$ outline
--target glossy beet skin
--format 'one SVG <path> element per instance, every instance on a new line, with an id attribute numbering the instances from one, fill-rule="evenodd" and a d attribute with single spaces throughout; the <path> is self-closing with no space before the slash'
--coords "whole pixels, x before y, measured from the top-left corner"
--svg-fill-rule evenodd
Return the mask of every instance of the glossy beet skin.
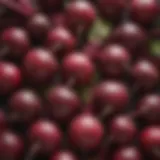
<path id="1" fill-rule="evenodd" d="M 49 50 L 42 48 L 34 48 L 30 50 L 25 57 L 23 62 L 24 68 L 24 73 L 28 81 L 33 83 L 36 84 L 44 84 L 50 82 L 54 76 L 58 69 L 58 63 L 56 59 Z"/>
<path id="2" fill-rule="evenodd" d="M 137 49 L 141 47 L 146 43 L 147 37 L 145 32 L 143 28 L 140 27 L 137 23 L 131 22 L 126 22 L 124 23 L 123 23 L 118 26 L 115 29 L 111 34 L 111 38 L 110 36 L 111 41 L 116 42 L 123 45 L 128 49 L 132 51 Z"/>
<path id="3" fill-rule="evenodd" d="M 133 141 L 135 137 L 137 129 L 136 130 L 136 126 L 134 122 L 129 116 L 122 115 L 120 116 L 115 117 L 111 120 L 110 125 L 110 131 L 109 129 L 111 138 L 115 143 L 122 144 L 126 144 Z"/>
<path id="4" fill-rule="evenodd" d="M 22 76 L 21 78 L 21 72 L 18 67 L 13 64 L 13 63 L 5 61 L 1 61 L 0 64 L 0 95 L 5 95 L 10 93 L 19 87 L 21 83 L 22 79 L 21 80 Z"/>
<path id="5" fill-rule="evenodd" d="M 125 108 L 129 101 L 129 94 L 128 89 L 123 83 L 116 81 L 106 81 L 102 82 L 96 86 L 95 87 L 93 90 L 91 98 L 92 100 L 93 109 L 96 114 L 100 112 L 101 113 L 108 111 L 110 113 L 121 111 Z"/>
<path id="6" fill-rule="evenodd" d="M 74 52 L 65 57 L 64 58 L 62 62 L 62 67 L 64 79 L 67 81 L 69 81 L 73 80 L 75 84 L 79 85 L 78 86 L 90 84 L 92 80 L 94 75 L 95 70 L 94 65 L 90 59 L 83 53 L 79 52 Z"/>
<path id="7" fill-rule="evenodd" d="M 122 76 L 127 71 L 130 64 L 130 61 L 131 57 L 129 52 L 122 46 L 115 44 L 110 44 L 105 47 L 102 52 L 99 59 L 100 68 L 103 73 L 108 76 Z"/>
<path id="8" fill-rule="evenodd" d="M 76 156 L 70 151 L 66 150 L 57 152 L 52 156 L 50 160 L 78 160 Z"/>
<path id="9" fill-rule="evenodd" d="M 55 119 L 60 120 L 62 122 L 66 122 L 72 118 L 77 112 L 80 108 L 80 100 L 77 94 L 71 89 L 65 86 L 55 86 L 57 87 L 50 88 L 48 92 L 47 93 L 46 97 L 48 101 L 50 109 L 50 111 L 52 115 Z"/>
<path id="10" fill-rule="evenodd" d="M 16 160 L 20 158 L 21 158 L 22 155 L 24 151 L 24 145 L 22 139 L 17 135 L 16 134 L 9 131 L 7 131 L 3 132 L 0 136 L 0 157 L 1 159 Z"/>
<path id="11" fill-rule="evenodd" d="M 138 148 L 137 148 L 133 146 L 126 146 L 128 147 L 123 147 L 119 149 L 114 153 L 113 160 L 142 160 L 142 156 Z"/>
<path id="12" fill-rule="evenodd" d="M 83 151 L 88 151 L 94 149 L 99 146 L 103 136 L 104 132 L 103 126 L 102 125 L 100 121 L 95 117 L 89 114 L 81 114 L 83 115 L 79 115 L 73 119 L 70 125 L 69 130 L 69 136 L 71 140 L 72 143 L 77 147 Z"/>
<path id="13" fill-rule="evenodd" d="M 147 90 L 145 89 L 150 89 L 154 87 L 157 83 L 158 81 L 159 75 L 158 71 L 156 67 L 153 63 L 147 60 L 140 60 L 136 62 L 133 66 L 131 70 L 131 75 L 133 78 L 134 82 L 137 86 L 139 88 L 143 89 Z"/>
<path id="14" fill-rule="evenodd" d="M 10 114 L 11 118 L 13 115 L 13 120 L 21 122 L 30 122 L 36 118 L 40 113 L 42 105 L 41 98 L 33 91 L 29 89 L 22 89 L 18 91 L 17 91 L 14 93 L 12 95 L 9 99 L 8 101 L 9 111 L 10 109 Z"/>
<path id="15" fill-rule="evenodd" d="M 34 15 L 28 20 L 27 27 L 32 37 L 37 39 L 41 39 L 41 37 L 45 37 L 47 34 L 51 26 L 51 24 L 50 20 L 48 16 L 42 13 L 38 13 Z"/>
<path id="16" fill-rule="evenodd" d="M 131 17 L 135 20 L 136 20 L 141 23 L 143 24 L 147 24 L 151 23 L 157 18 L 158 14 L 158 1 L 156 0 L 132 0 L 131 3 Z"/>
<path id="17" fill-rule="evenodd" d="M 88 1 L 83 1 L 79 0 L 77 1 L 72 1 L 68 3 L 65 9 L 66 11 L 66 15 L 69 22 L 68 22 L 70 27 L 73 29 L 78 28 L 78 29 L 82 28 L 85 29 L 91 26 L 94 21 L 96 17 L 96 12 L 94 6 Z"/>
<path id="18" fill-rule="evenodd" d="M 35 145 L 38 145 L 37 151 L 35 152 L 44 153 L 42 154 L 51 153 L 53 151 L 54 151 L 59 148 L 60 144 L 61 144 L 62 134 L 60 130 L 57 125 L 53 122 L 48 120 L 39 120 L 33 124 L 32 125 L 29 130 L 28 135 L 29 140 L 31 144 L 31 150 L 32 152 L 32 147 L 34 148 Z"/>
<path id="19" fill-rule="evenodd" d="M 157 94 L 149 94 L 145 96 L 138 102 L 137 106 L 137 110 L 138 116 L 144 120 L 146 121 L 144 122 L 151 123 L 158 123 L 159 125 L 160 121 L 160 96 Z"/>
<path id="20" fill-rule="evenodd" d="M 69 29 L 62 27 L 64 26 L 58 26 L 56 27 L 51 29 L 48 33 L 46 40 L 46 46 L 52 50 L 53 54 L 55 54 L 59 57 L 63 56 L 69 52 L 70 52 L 74 49 L 76 44 L 76 40 L 74 36 L 72 34 Z"/>
<path id="21" fill-rule="evenodd" d="M 142 132 L 140 136 L 140 141 L 142 146 L 146 152 L 150 154 L 156 158 L 160 158 L 160 153 L 159 155 L 160 151 L 160 127 L 158 126 L 151 126 L 146 128 L 142 131 Z"/>
<path id="22" fill-rule="evenodd" d="M 8 52 L 3 54 L 8 54 L 8 56 L 16 58 L 21 58 L 25 55 L 28 50 L 30 46 L 30 41 L 29 36 L 26 30 L 22 28 L 14 27 L 10 27 L 12 28 L 8 28 L 3 31 L 1 38 L 1 42 L 4 46 L 4 49 Z M 3 50 L 2 51 L 3 53 Z"/>

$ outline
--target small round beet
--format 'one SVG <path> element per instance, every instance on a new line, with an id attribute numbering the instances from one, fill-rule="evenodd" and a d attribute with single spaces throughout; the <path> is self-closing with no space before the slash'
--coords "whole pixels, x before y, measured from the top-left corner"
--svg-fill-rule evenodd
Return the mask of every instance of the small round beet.
<path id="1" fill-rule="evenodd" d="M 70 54 L 63 59 L 62 66 L 64 79 L 68 81 L 72 80 L 75 81 L 76 84 L 81 85 L 85 85 L 91 82 L 93 78 L 94 74 L 94 65 L 90 59 L 84 54 L 80 52 L 74 52 Z"/>
<path id="2" fill-rule="evenodd" d="M 36 146 L 37 144 L 37 149 L 35 155 L 37 152 L 44 153 L 49 153 L 55 150 L 59 147 L 61 142 L 62 134 L 60 130 L 56 124 L 55 123 L 48 120 L 40 120 L 36 122 L 30 127 L 28 135 L 29 139 L 29 140 L 31 144 L 31 150 L 30 150 L 32 153 L 32 147 Z"/>
<path id="3" fill-rule="evenodd" d="M 142 146 L 146 152 L 147 152 L 158 158 L 160 158 L 160 153 L 159 155 L 160 151 L 160 127 L 158 126 L 150 126 L 143 130 L 140 136 L 140 141 L 142 145 Z"/>
<path id="4" fill-rule="evenodd" d="M 33 91 L 29 89 L 22 89 L 16 92 L 9 98 L 8 103 L 11 114 L 11 116 L 15 116 L 16 119 L 14 120 L 18 121 L 29 122 L 31 121 L 40 114 L 41 108 L 42 103 L 40 97 Z"/>
<path id="5" fill-rule="evenodd" d="M 133 146 L 126 146 L 128 147 L 124 147 L 119 149 L 114 153 L 113 160 L 142 160 L 142 156 L 138 148 L 137 148 Z"/>
<path id="6" fill-rule="evenodd" d="M 67 19 L 64 13 L 62 12 L 63 13 L 59 12 L 61 13 L 55 13 L 51 18 L 53 26 L 57 27 L 60 26 L 66 26 L 67 24 Z"/>
<path id="7" fill-rule="evenodd" d="M 52 156 L 50 160 L 78 160 L 78 159 L 71 151 L 65 150 L 64 151 L 60 151 L 56 153 Z"/>
<path id="8" fill-rule="evenodd" d="M 14 133 L 13 133 L 9 131 L 7 131 L 3 132 L 0 136 L 0 159 L 16 160 L 20 158 L 21 158 L 21 157 L 23 153 L 24 145 L 22 139 Z"/>
<path id="9" fill-rule="evenodd" d="M 145 89 L 149 89 L 155 86 L 158 80 L 159 76 L 158 70 L 157 69 L 155 65 L 151 62 L 147 60 L 140 60 L 136 62 L 133 66 L 131 72 L 131 74 L 134 80 L 136 85 L 141 88 Z"/>
<path id="10" fill-rule="evenodd" d="M 145 32 L 138 24 L 131 22 L 126 22 L 118 26 L 117 27 L 113 32 L 111 35 L 111 40 L 115 42 L 119 43 L 123 45 L 127 48 L 131 50 L 131 51 L 137 49 L 139 47 L 140 47 L 145 44 L 147 37 Z"/>
<path id="11" fill-rule="evenodd" d="M 92 96 L 91 96 L 93 108 L 96 114 L 97 113 L 105 113 L 107 110 L 110 114 L 111 113 L 123 110 L 125 108 L 129 101 L 129 92 L 127 87 L 122 83 L 121 82 L 108 80 L 109 81 L 102 82 L 96 86 L 95 87 L 93 90 Z"/>
<path id="12" fill-rule="evenodd" d="M 7 53 L 3 53 L 1 54 L 5 54 L 12 53 L 10 54 L 9 55 L 9 56 L 17 58 L 19 58 L 23 57 L 23 56 L 28 50 L 30 45 L 30 41 L 27 31 L 25 29 L 16 27 L 12 27 L 12 28 L 5 29 L 3 33 L 2 32 L 1 42 L 4 46 L 4 50 L 5 50 L 9 51 Z"/>
<path id="13" fill-rule="evenodd" d="M 110 123 L 110 135 L 113 141 L 120 144 L 125 144 L 130 142 L 134 139 L 136 132 L 136 128 L 135 124 L 132 119 L 128 116 L 120 115 L 122 116 L 118 116 L 112 119 L 112 121 Z"/>
<path id="14" fill-rule="evenodd" d="M 130 63 L 130 57 L 131 59 L 129 52 L 123 47 L 119 45 L 115 44 L 111 44 L 111 45 L 106 46 L 102 52 L 100 56 L 99 60 L 101 71 L 103 71 L 106 75 L 117 76 L 121 76 L 127 70 L 127 66 L 128 68 Z"/>
<path id="15" fill-rule="evenodd" d="M 160 95 L 156 94 L 151 94 L 144 96 L 139 102 L 137 108 L 139 116 L 146 121 L 150 123 L 160 123 Z"/>
<path id="16" fill-rule="evenodd" d="M 32 37 L 33 36 L 35 38 L 39 38 L 44 37 L 46 36 L 50 28 L 51 24 L 51 23 L 49 19 L 45 14 L 41 13 L 38 13 L 34 15 L 28 20 L 28 22 L 27 26 L 29 31 L 30 31 Z"/>
<path id="17" fill-rule="evenodd" d="M 104 16 L 108 19 L 113 20 L 117 20 L 121 15 L 122 17 L 122 14 L 127 6 L 127 0 L 111 0 L 113 1 L 109 0 L 98 0 L 98 7 L 103 16 Z"/>
<path id="18" fill-rule="evenodd" d="M 95 117 L 89 114 L 82 114 L 84 115 L 80 115 L 74 118 L 71 123 L 69 129 L 69 134 L 70 138 L 73 143 L 74 144 L 79 148 L 84 151 L 92 150 L 93 149 L 99 146 L 100 143 L 102 139 L 104 131 L 103 127 L 99 120 Z"/>
<path id="19" fill-rule="evenodd" d="M 3 95 L 8 94 L 13 91 L 20 86 L 21 80 L 21 73 L 18 67 L 13 64 L 9 62 L 3 61 L 1 61 L 0 64 L 0 95 Z"/>
<path id="20" fill-rule="evenodd" d="M 75 38 L 68 29 L 63 27 L 64 26 L 58 26 L 58 27 L 51 29 L 48 33 L 47 40 L 46 38 L 46 43 L 47 47 L 51 49 L 54 54 L 57 54 L 57 56 L 59 57 L 59 55 L 58 54 L 60 54 L 62 55 L 60 57 L 64 55 L 64 54 L 69 52 L 73 50 L 76 44 L 76 40 Z M 63 53 L 60 53 L 58 52 L 60 51 Z M 59 53 L 57 53 L 55 52 L 57 52 Z"/>
<path id="21" fill-rule="evenodd" d="M 134 20 L 136 20 L 141 23 L 146 24 L 152 23 L 153 21 L 154 20 L 155 20 L 158 15 L 158 4 L 157 0 L 132 0 L 131 3 L 131 16 L 132 16 Z"/>
<path id="22" fill-rule="evenodd" d="M 49 89 L 49 91 L 47 93 L 47 97 L 46 97 L 49 103 L 50 107 L 50 111 L 54 118 L 57 118 L 55 119 L 63 121 L 65 122 L 72 118 L 76 112 L 77 112 L 80 107 L 80 100 L 77 94 L 71 89 L 67 87 L 63 86 L 57 86 L 57 87 Z"/>
<path id="23" fill-rule="evenodd" d="M 24 71 L 27 78 L 30 81 L 37 84 L 47 83 L 47 82 L 51 81 L 58 69 L 58 63 L 57 61 L 50 51 L 42 48 L 35 48 L 31 50 L 27 53 L 27 54 L 24 59 Z"/>
<path id="24" fill-rule="evenodd" d="M 91 26 L 91 25 L 95 19 L 96 18 L 96 14 L 94 6 L 89 2 L 87 1 L 83 1 L 77 0 L 79 1 L 72 1 L 67 4 L 66 9 L 66 15 L 69 22 L 69 24 L 74 30 L 74 27 L 83 27 L 85 29 Z"/>

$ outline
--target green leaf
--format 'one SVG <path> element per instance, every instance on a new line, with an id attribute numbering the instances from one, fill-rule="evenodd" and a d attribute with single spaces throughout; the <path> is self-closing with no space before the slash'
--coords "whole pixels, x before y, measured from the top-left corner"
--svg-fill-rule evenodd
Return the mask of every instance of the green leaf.
<path id="1" fill-rule="evenodd" d="M 151 42 L 150 47 L 151 54 L 154 56 L 160 56 L 160 40 L 155 40 Z"/>
<path id="2" fill-rule="evenodd" d="M 88 40 L 98 40 L 102 41 L 110 34 L 111 30 L 112 27 L 110 23 L 105 21 L 102 19 L 98 17 L 94 23 L 89 33 Z"/>

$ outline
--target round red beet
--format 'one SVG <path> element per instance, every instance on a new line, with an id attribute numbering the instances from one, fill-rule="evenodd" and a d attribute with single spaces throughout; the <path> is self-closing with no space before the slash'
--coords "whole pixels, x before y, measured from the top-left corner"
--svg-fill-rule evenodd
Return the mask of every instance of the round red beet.
<path id="1" fill-rule="evenodd" d="M 50 28 L 51 24 L 50 19 L 47 17 L 48 16 L 42 13 L 38 13 L 34 15 L 28 20 L 27 28 L 28 26 L 28 29 L 33 37 L 36 38 L 42 39 L 42 37 L 46 36 Z M 44 38 L 43 39 L 44 41 Z"/>
<path id="2" fill-rule="evenodd" d="M 125 108 L 129 101 L 129 92 L 127 87 L 122 83 L 121 82 L 108 80 L 109 81 L 102 82 L 96 86 L 95 87 L 93 90 L 92 96 L 91 96 L 93 108 L 95 112 L 95 113 L 99 112 L 103 114 L 104 113 L 108 112 L 111 113 L 123 110 Z"/>
<path id="3" fill-rule="evenodd" d="M 146 43 L 147 36 L 146 35 L 145 31 L 137 24 L 133 22 L 126 22 L 122 24 L 118 26 L 117 26 L 111 35 L 111 40 L 115 42 L 117 42 L 123 45 L 127 48 L 131 50 L 131 51 L 136 49 L 140 47 Z"/>
<path id="4" fill-rule="evenodd" d="M 16 66 L 12 63 L 4 61 L 1 61 L 0 64 L 0 95 L 3 95 L 8 94 L 13 91 L 20 86 L 21 80 L 21 73 L 18 67 Z"/>
<path id="5" fill-rule="evenodd" d="M 29 136 L 29 140 L 31 144 L 31 153 L 32 151 L 32 147 L 37 146 L 37 148 L 36 152 L 45 153 L 51 152 L 55 150 L 59 147 L 61 142 L 62 134 L 60 130 L 56 124 L 55 123 L 48 120 L 40 120 L 36 122 L 30 127 L 28 135 Z"/>
<path id="6" fill-rule="evenodd" d="M 16 160 L 20 158 L 21 158 L 22 154 L 23 154 L 23 150 L 24 146 L 22 139 L 14 133 L 13 133 L 9 131 L 7 131 L 3 132 L 0 136 L 0 159 Z"/>
<path id="7" fill-rule="evenodd" d="M 5 29 L 2 34 L 1 41 L 1 42 L 4 46 L 3 45 L 4 49 L 4 52 L 2 49 L 2 54 L 7 54 L 12 57 L 19 58 L 21 58 L 28 50 L 30 45 L 30 41 L 27 31 L 25 29 L 16 27 L 12 27 L 12 28 Z M 7 53 L 4 53 L 5 52 Z"/>
<path id="8" fill-rule="evenodd" d="M 133 66 L 131 72 L 131 74 L 135 82 L 136 86 L 144 89 L 149 89 L 155 86 L 158 81 L 159 75 L 158 71 L 156 67 L 153 63 L 147 60 L 139 60 L 141 61 L 137 61 Z"/>
<path id="9" fill-rule="evenodd" d="M 69 134 L 70 138 L 73 143 L 74 144 L 79 148 L 84 151 L 92 150 L 93 149 L 99 146 L 100 143 L 102 139 L 104 131 L 103 127 L 99 120 L 95 117 L 91 115 L 87 114 L 82 114 L 84 115 L 80 115 L 74 118 L 71 123 L 69 129 Z"/>
<path id="10" fill-rule="evenodd" d="M 13 116 L 13 121 L 15 117 L 16 122 L 17 121 L 24 122 L 29 122 L 31 121 L 39 115 L 41 110 L 42 104 L 40 97 L 33 91 L 29 89 L 22 89 L 16 92 L 9 98 L 8 103 L 10 111 L 11 116 Z"/>
<path id="11" fill-rule="evenodd" d="M 152 23 L 154 19 L 155 21 L 158 14 L 158 1 L 156 0 L 132 0 L 131 3 L 131 15 L 133 18 L 134 19 L 141 23 L 146 24 Z"/>
<path id="12" fill-rule="evenodd" d="M 79 52 L 73 52 L 64 58 L 62 63 L 63 75 L 66 81 L 74 80 L 77 85 L 85 85 L 91 82 L 93 78 L 94 74 L 94 65 L 90 59 L 84 54 Z"/>
<path id="13" fill-rule="evenodd" d="M 24 71 L 26 76 L 28 80 L 29 81 L 33 82 L 34 84 L 38 84 L 49 83 L 47 82 L 51 81 L 58 69 L 58 63 L 57 61 L 50 51 L 42 48 L 35 48 L 31 50 L 27 53 L 27 54 L 24 59 Z"/>
<path id="14" fill-rule="evenodd" d="M 160 158 L 160 153 L 159 155 L 160 151 L 160 127 L 158 126 L 150 126 L 143 130 L 140 136 L 140 141 L 142 145 L 142 146 L 146 152 L 147 152 L 158 158 Z"/>
<path id="15" fill-rule="evenodd" d="M 136 132 L 136 126 L 134 122 L 131 118 L 127 116 L 122 115 L 120 116 L 114 117 L 110 123 L 110 131 L 109 129 L 111 138 L 115 143 L 123 144 L 128 143 L 134 140 Z"/>
<path id="16" fill-rule="evenodd" d="M 68 29 L 63 27 L 64 26 L 57 26 L 56 28 L 52 28 L 48 33 L 47 40 L 46 38 L 46 43 L 47 47 L 51 49 L 53 53 L 53 54 L 57 54 L 58 57 L 60 57 L 73 50 L 76 44 L 76 40 L 75 38 Z"/>
<path id="17" fill-rule="evenodd" d="M 78 159 L 71 151 L 63 150 L 65 151 L 60 151 L 56 153 L 52 156 L 50 160 L 78 160 Z"/>
<path id="18" fill-rule="evenodd" d="M 128 147 L 124 147 L 119 149 L 114 153 L 113 160 L 142 160 L 142 157 L 140 152 L 138 148 L 131 146 L 126 146 Z"/>
<path id="19" fill-rule="evenodd" d="M 49 89 L 49 91 L 47 93 L 47 97 L 46 97 L 49 103 L 50 107 L 50 111 L 54 118 L 55 118 L 62 121 L 63 122 L 65 122 L 71 119 L 78 110 L 79 110 L 80 106 L 80 100 L 77 94 L 71 89 L 67 87 L 63 86 L 57 86 L 57 87 Z"/>
<path id="20" fill-rule="evenodd" d="M 102 12 L 102 15 L 108 19 L 113 20 L 117 20 L 121 15 L 122 17 L 122 15 L 124 11 L 127 6 L 127 0 L 98 0 L 98 7 L 100 11 L 101 14 Z"/>
<path id="21" fill-rule="evenodd" d="M 66 15 L 69 22 L 69 25 L 74 29 L 78 27 L 85 29 L 91 26 L 91 25 L 95 19 L 96 17 L 95 9 L 93 5 L 89 2 L 87 1 L 83 1 L 77 0 L 79 1 L 72 1 L 67 4 L 66 9 Z"/>
<path id="22" fill-rule="evenodd" d="M 123 47 L 119 45 L 115 44 L 111 44 L 111 45 L 106 46 L 103 50 L 100 56 L 99 60 L 101 71 L 103 71 L 106 75 L 113 76 L 119 76 L 123 75 L 129 66 L 131 57 L 130 56 L 129 52 Z"/>
<path id="23" fill-rule="evenodd" d="M 140 117 L 146 121 L 144 122 L 155 123 L 160 123 L 160 95 L 156 94 L 150 94 L 145 96 L 139 101 L 137 111 Z"/>

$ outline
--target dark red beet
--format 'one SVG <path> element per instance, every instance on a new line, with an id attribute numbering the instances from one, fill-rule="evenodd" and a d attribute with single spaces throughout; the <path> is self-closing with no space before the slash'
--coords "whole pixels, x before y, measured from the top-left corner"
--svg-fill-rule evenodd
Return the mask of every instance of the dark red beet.
<path id="1" fill-rule="evenodd" d="M 18 87 L 20 86 L 21 80 L 21 73 L 18 67 L 13 64 L 9 62 L 3 61 L 1 61 L 0 64 L 0 95 L 3 95 L 8 94 L 13 91 Z"/>
<path id="2" fill-rule="evenodd" d="M 123 45 L 127 48 L 131 50 L 134 50 L 140 47 L 145 44 L 146 40 L 147 39 L 146 34 L 142 28 L 137 24 L 133 22 L 126 22 L 120 25 L 115 29 L 111 35 L 111 40 L 115 42 L 117 42 Z"/>
<path id="3" fill-rule="evenodd" d="M 140 140 L 142 145 L 146 152 L 147 152 L 158 158 L 160 158 L 160 127 L 158 126 L 150 126 L 143 130 L 140 136 Z"/>
<path id="4" fill-rule="evenodd" d="M 91 96 L 93 108 L 95 113 L 97 113 L 97 112 L 105 116 L 105 114 L 110 114 L 114 112 L 121 111 L 125 108 L 129 101 L 129 95 L 128 88 L 122 83 L 121 82 L 108 80 L 108 81 L 103 82 L 97 85 L 93 90 L 92 97 Z"/>
<path id="5" fill-rule="evenodd" d="M 37 38 L 42 39 L 43 36 L 44 37 L 47 35 L 47 34 L 51 26 L 51 24 L 50 19 L 47 17 L 48 16 L 42 13 L 38 13 L 34 15 L 28 20 L 28 22 L 27 27 L 31 34 L 31 36 L 32 36 L 37 39 Z M 45 39 L 43 38 L 43 40 Z"/>
<path id="6" fill-rule="evenodd" d="M 29 160 L 33 160 L 36 154 L 47 154 L 52 152 L 53 151 L 54 151 L 60 147 L 62 136 L 62 134 L 58 127 L 55 123 L 48 120 L 40 120 L 36 122 L 35 122 L 31 127 L 28 134 L 29 140 L 31 144 L 31 147 L 28 154 L 26 159 Z"/>
<path id="7" fill-rule="evenodd" d="M 22 139 L 20 137 L 13 133 L 9 131 L 6 131 L 2 133 L 0 137 L 0 158 L 2 159 L 15 160 L 19 159 L 22 155 L 23 153 L 23 149 L 24 145 Z"/>
<path id="8" fill-rule="evenodd" d="M 84 54 L 80 52 L 73 52 L 64 58 L 62 63 L 63 73 L 64 78 L 68 81 L 72 80 L 77 84 L 80 86 L 81 85 L 85 85 L 91 82 L 93 78 L 94 74 L 94 65 L 90 59 Z"/>
<path id="9" fill-rule="evenodd" d="M 129 116 L 121 115 L 122 116 L 118 116 L 112 119 L 112 121 L 110 123 L 110 131 L 109 129 L 111 138 L 115 143 L 122 144 L 128 143 L 132 141 L 133 141 L 136 133 L 136 128 L 135 124 L 131 118 Z"/>
<path id="10" fill-rule="evenodd" d="M 24 59 L 24 68 L 27 79 L 32 82 L 36 84 L 40 84 L 47 83 L 50 81 L 51 81 L 58 69 L 58 65 L 57 61 L 50 51 L 42 48 L 35 48 L 31 50 L 27 53 L 27 54 Z"/>
<path id="11" fill-rule="evenodd" d="M 99 59 L 99 62 L 101 70 L 102 71 L 107 75 L 112 76 L 119 76 L 123 75 L 128 68 L 130 63 L 130 58 L 131 58 L 128 51 L 123 47 L 119 45 L 115 44 L 111 44 L 111 45 L 106 46 L 102 52 Z"/>
<path id="12" fill-rule="evenodd" d="M 142 157 L 140 152 L 138 148 L 130 146 L 126 147 L 124 147 L 119 149 L 114 153 L 113 160 L 142 160 Z"/>
<path id="13" fill-rule="evenodd" d="M 98 6 L 102 15 L 106 17 L 107 19 L 116 20 L 121 16 L 127 6 L 127 0 L 98 0 Z"/>
<path id="14" fill-rule="evenodd" d="M 139 101 L 139 102 L 137 106 L 138 108 L 137 107 L 138 116 L 145 120 L 145 122 L 154 123 L 160 123 L 160 96 L 157 94 L 150 94 L 145 96 Z"/>
<path id="15" fill-rule="evenodd" d="M 47 97 L 46 97 L 49 103 L 50 107 L 50 111 L 54 118 L 55 118 L 62 121 L 63 122 L 65 122 L 71 119 L 78 110 L 79 110 L 80 106 L 80 100 L 76 93 L 71 89 L 67 87 L 63 86 L 57 86 L 57 87 L 49 89 L 49 91 L 47 93 Z"/>
<path id="16" fill-rule="evenodd" d="M 17 58 L 21 58 L 28 50 L 30 45 L 30 42 L 29 37 L 27 31 L 22 28 L 14 27 L 6 29 L 5 29 L 3 33 L 2 32 L 1 43 L 5 46 L 1 46 L 3 47 L 1 51 L 1 55 L 0 56 L 5 56 L 7 54 L 9 54 L 7 55 L 13 57 Z"/>
<path id="17" fill-rule="evenodd" d="M 50 160 L 78 160 L 76 156 L 70 151 L 66 151 L 68 150 L 64 151 L 60 151 L 56 153 L 52 156 Z"/>
<path id="18" fill-rule="evenodd" d="M 58 52 L 57 55 L 58 57 L 64 55 L 64 54 L 69 52 L 73 50 L 76 44 L 76 41 L 74 37 L 67 28 L 61 27 L 63 26 L 58 26 L 58 27 L 51 29 L 48 33 L 47 39 L 46 42 L 47 47 L 51 49 L 54 54 L 56 54 L 56 52 Z M 63 52 L 61 53 L 62 55 L 58 55 L 58 53 L 61 54 L 58 51 L 59 51 Z"/>
<path id="19" fill-rule="evenodd" d="M 95 19 L 96 17 L 95 9 L 93 5 L 89 2 L 87 1 L 83 1 L 77 0 L 79 1 L 71 1 L 71 2 L 67 4 L 66 9 L 66 14 L 68 21 L 69 19 L 69 24 L 71 27 L 71 28 L 75 29 L 74 27 L 78 28 L 79 29 L 85 29 L 91 26 L 91 25 Z"/>
<path id="20" fill-rule="evenodd" d="M 91 150 L 99 146 L 100 143 L 102 139 L 104 130 L 102 125 L 99 120 L 95 117 L 91 115 L 87 114 L 83 114 L 78 116 L 73 119 L 70 125 L 69 131 L 69 135 L 71 140 L 73 143 L 74 144 L 83 151 L 86 151 Z"/>
<path id="21" fill-rule="evenodd" d="M 40 97 L 33 91 L 29 89 L 22 89 L 16 92 L 9 98 L 8 103 L 10 111 L 10 116 L 14 116 L 10 118 L 13 119 L 13 120 L 22 122 L 29 122 L 31 121 L 39 115 L 41 110 L 42 104 Z M 7 117 L 9 118 L 11 117 Z"/>
<path id="22" fill-rule="evenodd" d="M 159 75 L 158 71 L 156 67 L 153 63 L 147 60 L 139 60 L 141 61 L 137 61 L 133 66 L 131 72 L 131 74 L 135 82 L 135 84 L 136 86 L 141 88 L 144 89 L 149 89 L 155 86 L 158 81 Z"/>
<path id="23" fill-rule="evenodd" d="M 146 23 L 148 24 L 153 22 L 153 20 L 155 20 L 158 15 L 158 2 L 155 0 L 132 0 L 131 3 L 131 13 L 132 13 L 131 15 L 133 18 L 134 19 L 141 23 L 146 24 Z"/>

